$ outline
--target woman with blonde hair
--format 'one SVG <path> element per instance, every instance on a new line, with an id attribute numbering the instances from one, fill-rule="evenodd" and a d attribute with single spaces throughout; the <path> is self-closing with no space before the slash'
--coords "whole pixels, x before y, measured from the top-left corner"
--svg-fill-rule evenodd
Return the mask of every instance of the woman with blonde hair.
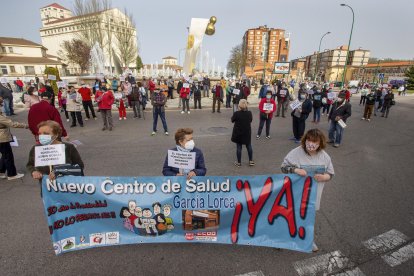
<path id="1" fill-rule="evenodd" d="M 231 120 L 234 124 L 231 140 L 232 142 L 236 143 L 237 147 L 236 155 L 238 160 L 235 163 L 236 168 L 241 166 L 241 156 L 242 146 L 245 145 L 248 153 L 249 161 L 249 166 L 254 166 L 255 164 L 253 160 L 253 152 L 251 144 L 251 131 L 252 113 L 248 109 L 247 100 L 241 99 L 239 102 L 238 109 L 240 109 L 233 114 Z"/>

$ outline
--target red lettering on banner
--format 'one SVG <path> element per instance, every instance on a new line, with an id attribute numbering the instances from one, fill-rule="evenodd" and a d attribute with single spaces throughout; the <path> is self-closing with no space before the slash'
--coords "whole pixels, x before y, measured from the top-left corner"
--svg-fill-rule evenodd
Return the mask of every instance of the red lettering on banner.
<path id="1" fill-rule="evenodd" d="M 300 209 L 300 216 L 303 220 L 306 218 L 309 201 L 311 191 L 312 183 L 312 179 L 311 177 L 307 177 L 305 180 L 305 181 L 303 189 L 301 202 Z M 301 226 L 300 228 L 299 226 L 299 236 L 301 239 L 305 239 L 306 233 L 305 228 Z"/>
<path id="2" fill-rule="evenodd" d="M 297 233 L 295 217 L 294 204 L 292 189 L 292 184 L 290 178 L 286 176 L 284 179 L 284 183 L 281 190 L 278 194 L 271 210 L 269 214 L 268 219 L 269 224 L 273 224 L 274 220 L 280 216 L 281 216 L 287 220 L 289 231 L 291 237 L 295 237 Z M 285 194 L 287 206 L 286 207 L 280 204 L 282 199 Z"/>

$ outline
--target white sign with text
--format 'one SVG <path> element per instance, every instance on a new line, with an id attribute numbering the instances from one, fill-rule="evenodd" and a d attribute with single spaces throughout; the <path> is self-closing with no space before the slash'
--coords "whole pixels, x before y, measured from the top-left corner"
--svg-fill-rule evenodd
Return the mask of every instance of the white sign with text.
<path id="1" fill-rule="evenodd" d="M 63 144 L 55 144 L 57 145 L 37 146 L 35 148 L 35 167 L 45 166 L 56 165 L 65 164 L 66 162 L 65 149 L 65 145 Z"/>
<path id="2" fill-rule="evenodd" d="M 264 103 L 263 110 L 268 111 L 272 111 L 273 109 L 273 104 L 271 103 Z"/>
<path id="3" fill-rule="evenodd" d="M 194 152 L 187 152 L 171 150 L 168 150 L 168 166 L 181 169 L 186 169 L 193 170 L 195 167 L 195 161 L 196 153 Z"/>
<path id="4" fill-rule="evenodd" d="M 298 108 L 301 107 L 302 104 L 303 103 L 298 100 L 296 100 L 290 103 L 290 107 L 293 111 L 294 110 Z"/>

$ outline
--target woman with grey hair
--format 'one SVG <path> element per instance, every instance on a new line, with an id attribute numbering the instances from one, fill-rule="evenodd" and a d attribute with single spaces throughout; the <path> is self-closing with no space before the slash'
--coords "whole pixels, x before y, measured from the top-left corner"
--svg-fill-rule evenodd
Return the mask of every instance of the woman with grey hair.
<path id="1" fill-rule="evenodd" d="M 237 151 L 236 153 L 237 157 L 237 161 L 235 163 L 236 168 L 241 166 L 241 156 L 242 146 L 245 145 L 248 153 L 249 161 L 249 166 L 254 166 L 255 164 L 253 160 L 253 152 L 251 144 L 251 131 L 252 113 L 248 110 L 247 105 L 247 100 L 241 99 L 238 106 L 239 110 L 233 113 L 231 120 L 234 124 L 231 140 L 232 142 L 236 143 L 237 147 Z"/>

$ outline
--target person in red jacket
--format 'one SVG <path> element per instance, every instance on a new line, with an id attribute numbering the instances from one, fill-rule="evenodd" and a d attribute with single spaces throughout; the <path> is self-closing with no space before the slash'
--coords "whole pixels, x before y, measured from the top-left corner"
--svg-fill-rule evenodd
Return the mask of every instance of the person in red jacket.
<path id="1" fill-rule="evenodd" d="M 190 86 L 188 82 L 185 82 L 183 86 L 180 90 L 180 98 L 182 102 L 182 109 L 181 114 L 184 114 L 186 109 L 187 109 L 187 113 L 190 114 L 189 104 L 190 92 Z"/>
<path id="2" fill-rule="evenodd" d="M 152 94 L 156 88 L 156 85 L 153 80 L 151 76 L 149 79 L 148 86 L 148 88 L 150 92 L 150 96 L 151 98 Z"/>
<path id="3" fill-rule="evenodd" d="M 82 98 L 82 103 L 85 111 L 86 117 L 85 121 L 86 120 L 90 119 L 89 110 L 90 110 L 92 115 L 95 120 L 97 119 L 92 102 L 91 96 L 93 95 L 92 91 L 89 87 L 88 88 L 84 82 L 82 82 L 81 87 L 78 91 L 81 94 Z"/>
<path id="4" fill-rule="evenodd" d="M 98 104 L 98 107 L 102 116 L 104 127 L 103 125 L 102 132 L 109 128 L 109 131 L 112 131 L 113 127 L 112 113 L 111 110 L 115 99 L 113 94 L 111 90 L 107 90 L 107 86 L 102 86 L 100 90 L 97 91 L 95 95 L 95 99 Z"/>
<path id="5" fill-rule="evenodd" d="M 23 87 L 24 85 L 22 81 L 18 78 L 17 79 L 15 82 L 16 86 L 17 86 L 17 90 L 19 90 L 16 92 L 21 92 L 23 91 Z"/>
<path id="6" fill-rule="evenodd" d="M 51 93 L 47 92 L 43 92 L 40 97 L 41 101 L 31 106 L 28 115 L 28 120 L 29 128 L 34 136 L 36 141 L 38 142 L 38 126 L 41 122 L 45 121 L 50 120 L 57 122 L 61 126 L 62 130 L 62 137 L 65 137 L 68 141 L 69 137 L 63 125 L 59 112 L 55 107 L 50 104 L 52 97 Z"/>
<path id="7" fill-rule="evenodd" d="M 270 139 L 270 126 L 273 115 L 276 109 L 276 104 L 274 100 L 272 98 L 272 91 L 268 90 L 266 93 L 266 97 L 261 99 L 260 104 L 259 102 L 260 118 L 260 122 L 257 134 L 256 139 L 260 139 L 260 138 L 265 121 L 266 123 L 266 139 Z"/>

